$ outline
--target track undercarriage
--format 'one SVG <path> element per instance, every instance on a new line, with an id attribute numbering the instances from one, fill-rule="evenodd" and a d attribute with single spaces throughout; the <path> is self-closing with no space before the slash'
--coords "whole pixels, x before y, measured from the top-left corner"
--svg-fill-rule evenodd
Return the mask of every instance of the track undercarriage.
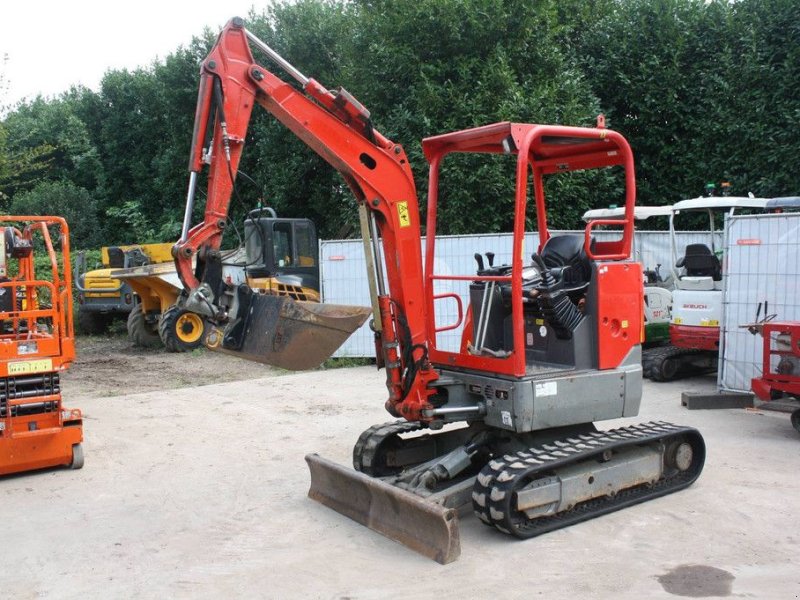
<path id="1" fill-rule="evenodd" d="M 311 497 L 443 564 L 455 560 L 460 553 L 456 512 L 462 513 L 471 508 L 482 522 L 502 532 L 520 538 L 529 538 L 687 487 L 701 474 L 706 450 L 701 435 L 695 429 L 662 422 L 645 423 L 607 431 L 597 431 L 592 424 L 520 434 L 490 428 L 481 423 L 447 431 L 429 432 L 419 424 L 400 421 L 373 426 L 361 435 L 354 449 L 355 473 L 313 455 L 307 457 L 312 471 Z M 407 510 L 415 510 L 415 519 L 397 518 Z"/>
<path id="2" fill-rule="evenodd" d="M 669 344 L 645 349 L 642 354 L 642 364 L 644 377 L 657 382 L 664 382 L 709 373 L 716 371 L 718 363 L 718 352 L 691 348 L 683 348 Z"/>

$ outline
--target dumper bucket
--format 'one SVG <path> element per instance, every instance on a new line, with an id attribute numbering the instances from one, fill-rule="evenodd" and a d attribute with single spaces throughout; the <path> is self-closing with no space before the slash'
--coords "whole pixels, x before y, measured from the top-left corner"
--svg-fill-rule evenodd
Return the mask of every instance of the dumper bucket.
<path id="1" fill-rule="evenodd" d="M 371 313 L 371 308 L 300 301 L 284 296 L 249 294 L 245 299 L 243 316 L 230 323 L 224 330 L 213 328 L 206 337 L 206 344 L 210 349 L 290 370 L 303 370 L 317 367 L 337 350 L 355 330 L 363 324 Z"/>
<path id="2" fill-rule="evenodd" d="M 456 508 L 447 508 L 380 480 L 341 466 L 315 454 L 310 454 L 305 457 L 310 469 L 311 483 L 308 496 L 365 526 L 442 564 L 453 562 L 460 556 L 460 541 Z"/>

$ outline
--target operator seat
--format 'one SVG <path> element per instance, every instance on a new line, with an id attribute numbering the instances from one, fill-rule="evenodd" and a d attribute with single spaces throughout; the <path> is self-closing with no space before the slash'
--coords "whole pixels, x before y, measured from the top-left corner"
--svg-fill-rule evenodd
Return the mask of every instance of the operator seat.
<path id="1" fill-rule="evenodd" d="M 125 268 L 125 253 L 120 247 L 112 246 L 107 248 L 108 260 L 108 264 L 109 268 Z"/>
<path id="2" fill-rule="evenodd" d="M 544 245 L 540 254 L 545 265 L 557 276 L 561 277 L 566 287 L 576 290 L 587 286 L 591 279 L 591 264 L 584 248 L 584 236 L 566 234 L 550 237 Z"/>
<path id="3" fill-rule="evenodd" d="M 678 260 L 676 264 L 676 268 L 685 268 L 686 276 L 699 277 L 711 277 L 715 281 L 720 281 L 722 277 L 720 261 L 705 244 L 688 244 L 685 251 L 685 256 Z"/>

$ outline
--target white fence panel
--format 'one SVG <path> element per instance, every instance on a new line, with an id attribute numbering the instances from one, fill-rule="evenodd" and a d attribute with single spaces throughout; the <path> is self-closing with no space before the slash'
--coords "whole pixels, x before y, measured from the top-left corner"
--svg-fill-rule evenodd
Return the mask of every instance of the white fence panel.
<path id="1" fill-rule="evenodd" d="M 363 246 L 361 239 L 320 241 L 321 284 L 323 301 L 330 303 L 370 306 Z M 459 236 L 441 236 L 437 239 L 434 269 L 437 275 L 473 275 L 476 271 L 475 253 L 495 252 L 495 264 L 507 264 L 511 261 L 512 234 L 480 234 Z M 648 269 L 660 264 L 662 277 L 668 277 L 672 262 L 669 237 L 666 231 L 636 231 L 635 256 Z M 366 323 L 336 352 L 335 357 L 374 357 L 373 335 Z M 465 311 L 469 304 L 469 282 L 439 280 L 434 288 L 436 294 L 453 293 L 460 295 Z M 435 303 L 436 321 L 438 327 L 454 323 L 457 319 L 456 301 L 443 299 Z M 438 334 L 437 345 L 441 349 L 456 350 L 459 346 L 463 327 Z M 688 243 L 708 243 L 708 236 L 702 233 L 678 232 L 677 242 L 679 255 Z M 526 235 L 525 253 L 527 257 L 538 248 L 538 233 L 532 232 Z M 613 239 L 620 234 L 609 231 L 597 231 L 592 234 L 598 239 Z M 583 235 L 583 231 L 570 231 L 551 234 L 568 233 Z M 425 241 L 423 237 L 422 250 L 424 255 Z M 717 247 L 721 247 L 721 236 Z"/>
<path id="2" fill-rule="evenodd" d="M 725 244 L 726 274 L 724 285 L 723 315 L 720 368 L 718 372 L 718 385 L 721 390 L 748 392 L 751 386 L 751 379 L 761 375 L 763 345 L 760 336 L 754 336 L 739 326 L 752 322 L 755 318 L 759 303 L 768 303 L 768 311 L 782 321 L 800 321 L 800 214 L 782 214 L 733 216 L 728 220 L 727 237 Z M 760 317 L 764 317 L 763 304 Z"/>

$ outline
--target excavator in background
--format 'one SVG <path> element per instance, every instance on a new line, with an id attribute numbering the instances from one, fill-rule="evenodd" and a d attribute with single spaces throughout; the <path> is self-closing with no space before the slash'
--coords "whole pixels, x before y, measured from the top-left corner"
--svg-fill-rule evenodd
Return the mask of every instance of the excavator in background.
<path id="1" fill-rule="evenodd" d="M 800 211 L 800 196 L 789 196 L 785 197 L 777 197 L 769 199 L 766 204 L 765 207 L 766 212 L 771 213 L 793 212 Z"/>
<path id="2" fill-rule="evenodd" d="M 720 325 L 722 321 L 724 264 L 720 259 L 722 252 L 717 240 L 715 218 L 747 210 L 761 212 L 765 210 L 767 200 L 762 198 L 727 196 L 710 196 L 679 201 L 673 205 L 670 220 L 670 235 L 672 255 L 674 289 L 672 293 L 672 309 L 669 327 L 670 344 L 653 349 L 644 355 L 643 364 L 645 377 L 658 382 L 669 381 L 682 377 L 716 371 L 719 357 Z M 694 214 L 708 218 L 708 243 L 689 244 L 681 253 L 677 246 L 675 218 L 681 214 Z"/>
<path id="3" fill-rule="evenodd" d="M 641 400 L 642 268 L 630 258 L 634 223 L 635 183 L 632 151 L 622 135 L 605 127 L 602 118 L 591 128 L 501 122 L 423 139 L 423 152 L 430 163 L 424 265 L 418 197 L 405 149 L 375 130 L 368 110 L 343 88 L 330 91 L 295 68 L 235 19 L 227 23 L 202 66 L 190 164 L 185 220 L 173 253 L 186 295 L 179 303 L 209 320 L 208 348 L 291 369 L 315 367 L 372 314 L 378 368 L 386 369 L 387 412 L 398 420 L 368 428 L 354 444 L 353 471 L 314 454 L 308 455 L 312 498 L 444 564 L 456 559 L 460 552 L 457 510 L 470 506 L 485 525 L 519 538 L 528 538 L 690 486 L 703 469 L 705 441 L 697 430 L 659 421 L 599 431 L 594 422 L 637 415 Z M 220 244 L 252 109 L 259 104 L 340 172 L 357 200 L 372 300 L 371 308 L 335 306 L 254 293 L 249 287 L 227 285 L 221 276 Z M 513 226 L 511 264 L 481 266 L 473 273 L 436 272 L 436 238 L 441 166 L 465 153 L 504 157 L 515 166 L 515 190 L 506 207 Z M 544 179 L 562 173 L 614 167 L 624 191 L 625 218 L 589 222 L 583 235 L 549 235 Z M 203 222 L 191 226 L 195 193 L 206 164 L 208 168 L 205 212 Z M 530 255 L 524 246 L 528 208 L 534 209 L 541 244 Z M 254 61 L 251 45 L 284 70 L 292 84 Z M 458 316 L 453 323 L 437 323 L 434 304 L 452 302 Z M 614 224 L 622 228 L 615 240 L 594 240 L 595 227 Z M 463 332 L 458 349 L 441 344 L 438 334 L 456 328 Z M 452 292 L 453 282 L 469 282 L 468 298 Z"/>
<path id="4" fill-rule="evenodd" d="M 661 264 L 652 265 L 648 266 L 637 243 L 637 235 L 634 231 L 633 256 L 637 257 L 644 267 L 644 314 L 643 362 L 648 352 L 655 347 L 661 346 L 669 342 L 669 326 L 672 304 L 672 276 L 668 275 L 665 279 L 661 272 Z M 634 212 L 635 223 L 644 222 L 652 218 L 664 217 L 669 218 L 672 213 L 671 206 L 636 206 Z M 625 215 L 624 207 L 609 207 L 611 208 L 592 209 L 585 212 L 582 218 L 586 223 L 599 219 L 622 219 Z"/>
<path id="5" fill-rule="evenodd" d="M 68 225 L 62 217 L 2 216 L 0 220 L 0 475 L 60 466 L 78 469 L 83 466 L 81 410 L 63 407 L 59 374 L 70 366 L 75 357 Z M 49 264 L 38 273 L 34 261 L 34 252 L 43 251 L 49 258 Z"/>

